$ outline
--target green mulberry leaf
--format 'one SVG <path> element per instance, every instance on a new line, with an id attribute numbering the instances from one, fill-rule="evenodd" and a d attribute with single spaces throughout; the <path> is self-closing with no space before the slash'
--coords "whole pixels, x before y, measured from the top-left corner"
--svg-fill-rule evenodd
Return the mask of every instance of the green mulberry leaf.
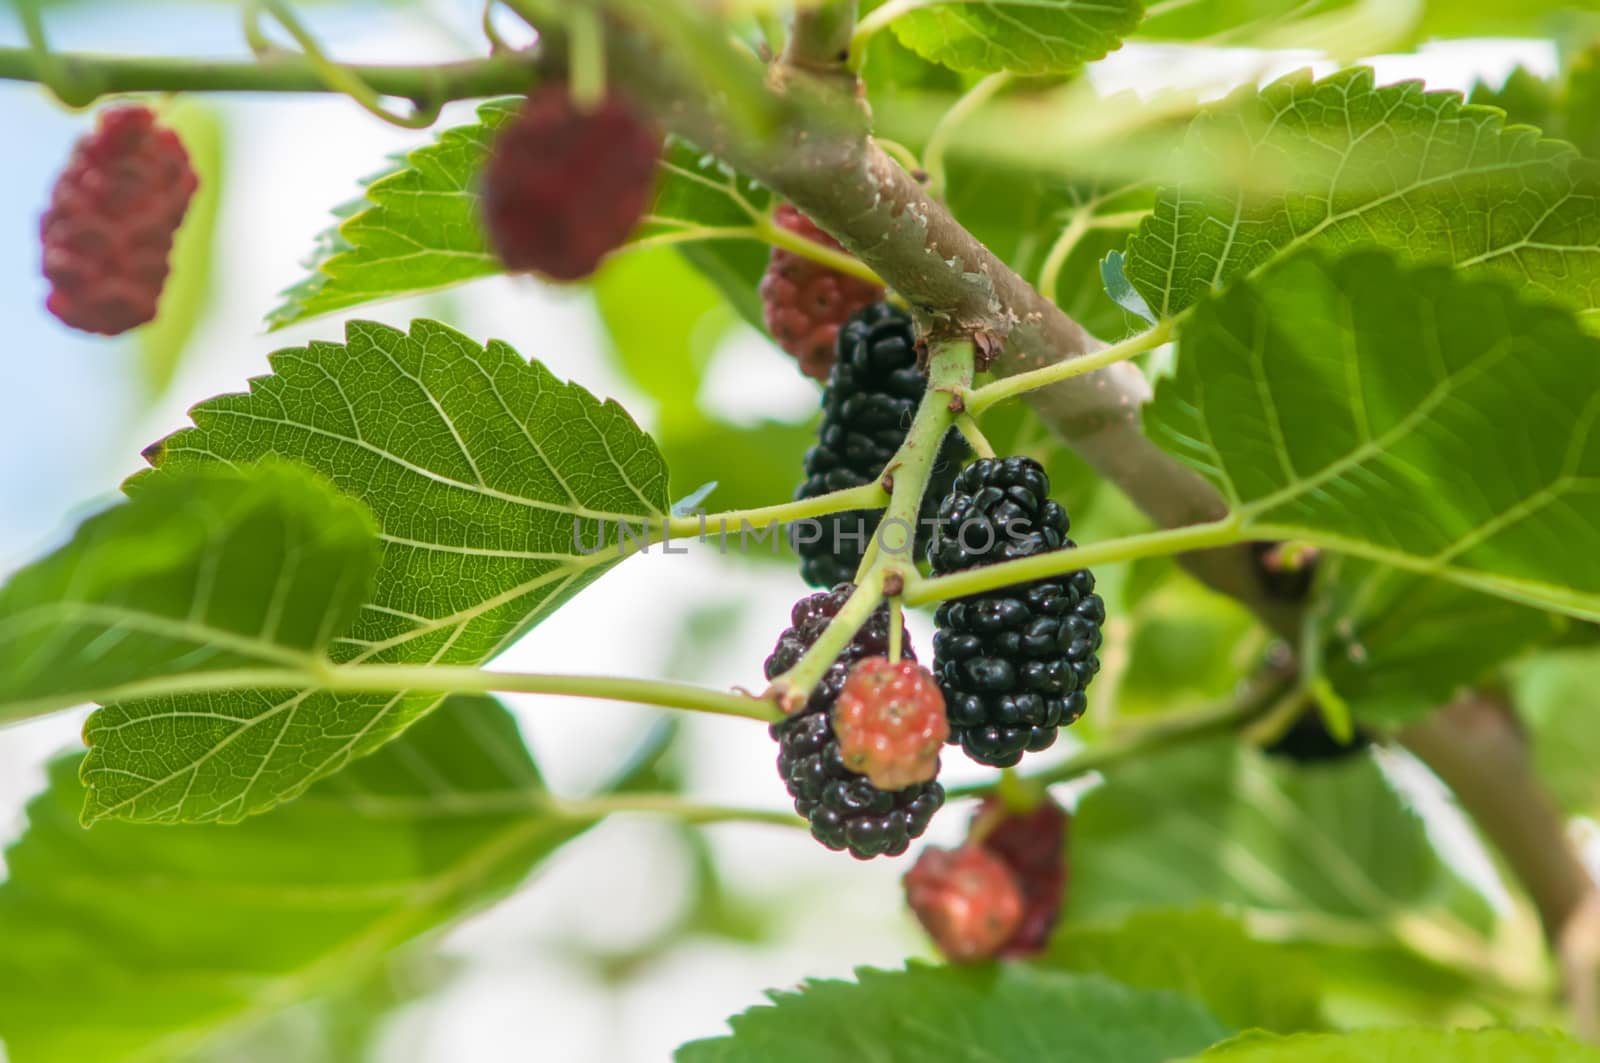
<path id="1" fill-rule="evenodd" d="M 515 116 L 523 98 L 505 97 L 480 104 L 477 123 L 443 130 L 434 142 L 404 155 L 396 165 L 368 181 L 363 196 L 336 209 L 337 225 L 318 237 L 308 277 L 282 294 L 284 302 L 267 316 L 273 328 L 375 301 L 415 295 L 504 272 L 481 224 L 477 180 L 499 129 Z M 770 195 L 684 142 L 672 139 L 664 156 L 655 205 L 632 239 L 639 242 L 672 234 L 729 232 L 749 228 L 769 203 Z M 745 284 L 741 311 L 760 320 L 754 289 L 766 261 L 766 247 L 746 232 L 694 248 L 690 259 L 729 293 Z"/>
<path id="2" fill-rule="evenodd" d="M 501 272 L 501 265 L 488 247 L 479 217 L 475 177 L 486 159 L 496 131 L 514 116 L 522 98 L 508 97 L 485 102 L 477 109 L 479 123 L 443 130 L 435 142 L 406 154 L 396 165 L 368 181 L 363 197 L 336 209 L 337 225 L 318 237 L 309 277 L 283 293 L 284 303 L 266 318 L 274 328 L 365 303 L 421 293 Z"/>
<path id="3" fill-rule="evenodd" d="M 1135 988 L 1171 990 L 1203 1002 L 1219 1019 L 1238 1028 L 1260 1027 L 1284 1033 L 1325 1027 L 1320 1011 L 1317 967 L 1286 946 L 1253 939 L 1240 922 L 1212 908 L 1148 909 L 1135 912 L 1118 925 L 1064 925 L 1053 939 L 1048 952 L 1034 962 L 1052 969 L 1098 973 Z"/>
<path id="4" fill-rule="evenodd" d="M 270 464 L 239 471 L 220 466 L 197 467 L 150 482 L 135 498 L 85 521 L 68 544 L 14 575 L 0 591 L 0 718 L 17 719 L 146 688 L 169 676 L 233 674 L 258 669 L 303 669 L 324 656 L 333 638 L 347 629 L 367 595 L 379 562 L 375 523 L 367 508 L 305 471 L 286 465 Z"/>
<path id="5" fill-rule="evenodd" d="M 1357 67 L 1314 82 L 1305 72 L 1236 96 L 1192 123 L 1178 172 L 1194 175 L 1160 192 L 1154 212 L 1128 242 L 1125 270 L 1129 279 L 1159 317 L 1176 315 L 1231 279 L 1302 246 L 1337 251 L 1360 245 L 1380 245 L 1412 260 L 1447 262 L 1466 270 L 1504 275 L 1526 290 L 1590 309 L 1600 305 L 1600 164 L 1584 159 L 1568 144 L 1543 140 L 1534 128 L 1506 125 L 1498 110 L 1464 105 L 1455 92 L 1426 92 L 1418 81 L 1376 87 L 1371 70 Z"/>
<path id="6" fill-rule="evenodd" d="M 1302 540 L 1541 608 L 1589 619 L 1600 618 L 1600 345 L 1562 310 L 1529 303 L 1501 282 L 1469 279 L 1448 268 L 1402 266 L 1380 252 L 1360 252 L 1336 261 L 1302 252 L 1199 304 L 1180 330 L 1177 373 L 1161 381 L 1145 417 L 1152 437 L 1220 486 L 1245 537 Z"/>
<path id="7" fill-rule="evenodd" d="M 1451 1063 L 1595 1063 L 1600 1060 L 1600 1048 L 1582 1043 L 1557 1031 L 1494 1029 L 1467 1030 L 1391 1029 L 1339 1034 L 1303 1034 L 1280 1038 L 1255 1031 L 1213 1048 L 1201 1057 L 1207 1063 L 1275 1063 L 1287 1059 L 1300 1063 L 1416 1063 L 1436 1060 Z"/>
<path id="8" fill-rule="evenodd" d="M 1265 756 L 1228 739 L 1152 755 L 1120 767 L 1082 800 L 1073 821 L 1069 852 L 1073 873 L 1070 915 L 1075 922 L 1125 918 L 1142 908 L 1220 905 L 1274 925 L 1281 936 L 1314 939 L 1325 933 L 1340 942 L 1352 927 L 1381 940 L 1381 931 L 1435 907 L 1455 906 L 1462 935 L 1493 923 L 1485 902 L 1449 870 L 1430 843 L 1422 820 L 1403 803 L 1371 756 L 1360 756 L 1306 770 Z"/>
<path id="9" fill-rule="evenodd" d="M 1119 47 L 1122 39 L 1136 28 L 1145 13 L 1140 0 L 923 0 L 892 23 L 893 31 L 902 44 L 924 58 L 962 72 L 987 73 L 1006 71 L 1030 77 L 1069 73 Z"/>
<path id="10" fill-rule="evenodd" d="M 773 1005 L 757 1007 L 731 1019 L 732 1036 L 693 1042 L 678 1049 L 677 1063 L 814 1063 L 819 1060 L 871 1059 L 880 1063 L 913 1063 L 952 1058 L 952 1045 L 981 1046 L 984 1059 L 1049 1059 L 1069 1049 L 1072 1063 L 1156 1063 L 1200 1050 L 1228 1031 L 1198 1003 L 1170 992 L 1132 989 L 1096 975 L 1076 975 L 1015 965 L 969 968 L 914 965 L 903 971 L 857 970 L 856 981 L 807 981 L 797 991 L 771 993 Z"/>
<path id="11" fill-rule="evenodd" d="M 1489 597 L 1460 585 L 1353 558 L 1330 559 L 1321 597 L 1324 616 L 1318 621 L 1324 658 L 1323 671 L 1357 720 L 1391 726 L 1423 717 L 1454 698 L 1461 689 L 1488 678 L 1508 661 L 1557 636 L 1568 623 L 1562 617 L 1504 599 Z"/>
<path id="12" fill-rule="evenodd" d="M 440 324 L 418 320 L 407 333 L 371 323 L 351 323 L 344 344 L 320 342 L 272 356 L 273 375 L 252 380 L 249 393 L 215 398 L 193 409 L 194 425 L 149 448 L 154 469 L 132 480 L 130 491 L 147 491 L 175 470 L 276 458 L 302 463 L 365 503 L 376 517 L 382 554 L 374 592 L 328 652 L 336 663 L 481 664 L 497 654 L 622 558 L 617 522 L 658 527 L 669 508 L 667 469 L 654 443 L 615 403 L 601 401 L 495 340 L 485 348 Z M 88 820 L 231 821 L 272 806 L 390 739 L 441 701 L 439 695 L 369 695 L 292 689 L 126 700 L 96 711 L 87 725 Z"/>

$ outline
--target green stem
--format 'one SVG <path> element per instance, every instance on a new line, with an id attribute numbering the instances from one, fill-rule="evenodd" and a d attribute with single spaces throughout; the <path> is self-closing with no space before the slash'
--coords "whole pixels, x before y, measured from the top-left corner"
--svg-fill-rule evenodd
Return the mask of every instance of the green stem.
<path id="1" fill-rule="evenodd" d="M 975 351 L 970 340 L 962 339 L 939 346 L 930 356 L 928 384 L 903 444 L 884 471 L 894 477 L 890 502 L 875 537 L 879 546 L 876 567 L 896 567 L 907 581 L 916 575 L 913 548 L 923 497 L 941 446 L 955 416 L 952 404 L 971 382 Z M 904 542 L 898 546 L 887 541 L 891 527 L 903 533 Z"/>
<path id="2" fill-rule="evenodd" d="M 581 109 L 586 111 L 599 105 L 606 93 L 606 61 L 604 45 L 604 26 L 599 8 L 586 4 L 574 4 L 566 17 L 570 58 L 568 74 L 569 91 L 575 104 Z"/>
<path id="3" fill-rule="evenodd" d="M 927 187 L 929 194 L 937 198 L 944 196 L 946 183 L 945 155 L 959 129 L 967 120 L 1013 81 L 1013 75 L 1005 70 L 981 79 L 959 98 L 939 120 L 928 139 L 923 153 L 924 167 L 928 175 Z"/>
<path id="4" fill-rule="evenodd" d="M 922 169 L 920 161 L 910 149 L 897 141 L 892 140 L 875 134 L 872 139 L 885 153 L 909 173 L 917 171 Z"/>
<path id="5" fill-rule="evenodd" d="M 324 93 L 333 91 L 314 64 L 304 57 L 276 56 L 262 62 L 130 57 L 56 52 L 47 63 L 24 48 L 0 48 L 0 80 L 36 82 L 53 86 L 67 105 L 84 108 L 105 95 L 140 92 L 231 92 Z M 483 59 L 431 65 L 352 65 L 344 67 L 379 94 L 422 102 L 478 98 L 527 92 L 537 77 L 534 56 L 523 51 Z M 61 81 L 52 80 L 52 63 L 61 70 Z"/>
<path id="6" fill-rule="evenodd" d="M 889 661 L 897 665 L 903 657 L 904 629 L 904 614 L 902 600 L 898 595 L 889 599 L 889 616 L 890 620 L 888 654 Z"/>
<path id="7" fill-rule="evenodd" d="M 1039 292 L 1053 302 L 1057 302 L 1057 291 L 1060 273 L 1072 252 L 1091 228 L 1094 216 L 1092 206 L 1086 205 L 1074 211 L 1069 223 L 1052 245 L 1041 268 L 1037 284 Z"/>
<path id="8" fill-rule="evenodd" d="M 1258 715 L 1275 700 L 1292 680 L 1288 676 L 1275 675 L 1253 684 L 1238 696 L 1185 712 L 1168 714 L 1142 724 L 1124 726 L 1100 743 L 1086 748 L 1056 766 L 1034 773 L 1021 774 L 1017 780 L 1036 786 L 1046 786 L 1071 780 L 1093 771 L 1102 771 L 1158 751 L 1233 732 Z M 949 798 L 983 796 L 995 791 L 999 783 L 992 781 L 947 788 Z"/>
<path id="9" fill-rule="evenodd" d="M 921 502 L 937 453 L 954 416 L 952 404 L 973 378 L 974 348 L 970 340 L 964 338 L 938 345 L 930 356 L 928 385 L 903 443 L 884 471 L 894 479 L 890 500 L 858 573 L 855 591 L 818 639 L 795 666 L 772 682 L 786 712 L 798 711 L 810 693 L 882 601 L 885 576 L 894 572 L 904 588 L 916 577 L 915 563 L 910 563 Z M 892 527 L 898 527 L 904 534 L 904 545 L 897 547 L 885 543 Z"/>
<path id="10" fill-rule="evenodd" d="M 641 793 L 620 793 L 584 798 L 551 798 L 546 807 L 556 816 L 573 819 L 592 820 L 615 814 L 639 813 L 669 816 L 685 823 L 701 824 L 723 822 L 748 822 L 790 827 L 807 828 L 807 821 L 791 812 L 731 807 L 693 802 L 673 794 Z"/>
<path id="11" fill-rule="evenodd" d="M 320 44 L 283 0 L 251 0 L 246 9 L 247 26 L 256 27 L 259 12 L 264 11 L 272 16 L 300 47 L 308 61 L 329 89 L 345 94 L 369 113 L 382 120 L 404 128 L 416 129 L 429 127 L 437 118 L 445 101 L 433 98 L 411 97 L 414 111 L 409 115 L 396 114 L 383 105 L 380 94 L 353 69 L 336 63 L 325 53 Z M 251 33 L 259 38 L 259 31 Z"/>
<path id="12" fill-rule="evenodd" d="M 850 37 L 848 67 L 852 70 L 859 70 L 864 57 L 866 44 L 879 31 L 901 16 L 926 4 L 929 0 L 890 0 L 861 19 Z"/>
<path id="13" fill-rule="evenodd" d="M 490 47 L 491 53 L 496 55 L 506 53 L 512 50 L 499 31 L 494 22 L 494 10 L 499 0 L 483 0 L 481 15 L 481 30 Z"/>
<path id="14" fill-rule="evenodd" d="M 1090 227 L 1096 229 L 1126 229 L 1135 228 L 1152 215 L 1154 211 L 1147 209 L 1134 210 L 1095 215 L 1090 222 Z"/>
<path id="15" fill-rule="evenodd" d="M 378 664 L 326 665 L 309 677 L 308 685 L 337 692 L 390 692 L 409 691 L 443 693 L 528 693 L 615 700 L 771 722 L 781 717 L 769 702 L 747 695 L 711 690 L 681 683 L 620 677 L 498 672 L 463 666 Z"/>
<path id="16" fill-rule="evenodd" d="M 39 6 L 40 0 L 18 0 L 17 8 L 24 34 L 40 75 L 39 80 L 59 99 L 66 103 L 73 94 L 71 80 L 64 66 L 63 60 L 52 52 Z"/>
<path id="17" fill-rule="evenodd" d="M 138 680 L 107 687 L 75 690 L 27 701 L 0 704 L 0 721 L 8 722 L 54 712 L 90 701 L 102 703 L 232 691 L 321 689 L 342 692 L 525 693 L 607 699 L 772 722 L 782 717 L 770 703 L 755 696 L 712 690 L 681 683 L 618 677 L 498 672 L 466 666 L 380 664 L 334 664 L 307 656 L 303 662 L 276 667 L 256 667 L 186 673 Z"/>
<path id="18" fill-rule="evenodd" d="M 904 597 L 908 604 L 917 605 L 971 595 L 1059 575 L 1087 567 L 1148 557 L 1169 555 L 1228 545 L 1241 540 L 1241 522 L 1231 516 L 1220 521 L 1140 534 L 981 567 L 934 578 L 908 579 Z"/>
<path id="19" fill-rule="evenodd" d="M 761 7 L 756 10 L 754 17 L 768 53 L 772 56 L 780 55 L 786 45 L 787 31 L 781 17 L 774 11 L 765 7 Z"/>
<path id="20" fill-rule="evenodd" d="M 971 414 L 963 412 L 955 418 L 955 425 L 979 458 L 996 458 L 996 451 L 983 432 Z"/>
<path id="21" fill-rule="evenodd" d="M 860 582 L 840 610 L 828 624 L 817 640 L 788 672 L 774 678 L 771 687 L 785 713 L 791 715 L 800 710 L 813 690 L 883 600 L 882 570 L 876 570 Z"/>
<path id="22" fill-rule="evenodd" d="M 966 398 L 968 411 L 977 414 L 1001 401 L 1069 379 L 1133 358 L 1167 342 L 1173 333 L 1173 320 L 1167 318 L 1146 331 L 1095 352 L 995 381 L 969 393 Z"/>
<path id="23" fill-rule="evenodd" d="M 667 526 L 670 538 L 689 538 L 716 533 L 721 535 L 728 526 L 738 529 L 748 524 L 752 528 L 764 527 L 774 522 L 783 523 L 857 509 L 879 508 L 885 505 L 887 498 L 880 484 L 872 483 L 811 498 L 768 506 L 703 515 L 694 514 L 669 518 Z"/>
<path id="24" fill-rule="evenodd" d="M 747 239 L 760 241 L 766 239 L 763 231 L 754 226 L 737 226 L 719 227 L 694 225 L 654 234 L 631 240 L 614 253 L 621 254 L 650 248 L 721 239 Z"/>
<path id="25" fill-rule="evenodd" d="M 755 228 L 758 238 L 772 245 L 801 255 L 839 272 L 879 286 L 884 286 L 884 282 L 874 271 L 859 260 L 845 252 L 824 246 L 779 226 L 768 216 L 761 219 Z"/>

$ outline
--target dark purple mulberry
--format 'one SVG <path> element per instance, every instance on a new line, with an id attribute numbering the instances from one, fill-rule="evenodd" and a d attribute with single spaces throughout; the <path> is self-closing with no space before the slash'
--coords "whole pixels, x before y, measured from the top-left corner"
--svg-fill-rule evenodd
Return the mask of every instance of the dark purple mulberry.
<path id="1" fill-rule="evenodd" d="M 859 859 L 905 853 L 910 841 L 923 833 L 944 800 L 944 790 L 936 780 L 889 792 L 877 788 L 864 776 L 846 769 L 830 715 L 854 664 L 863 659 L 887 655 L 889 639 L 888 608 L 880 606 L 827 671 L 798 713 L 772 726 L 771 733 L 779 743 L 778 766 L 798 813 L 809 820 L 814 837 L 833 850 L 848 850 Z M 818 638 L 855 588 L 843 583 L 832 590 L 810 595 L 793 606 L 790 628 L 784 631 L 764 667 L 769 680 L 791 669 Z M 902 644 L 903 659 L 916 660 L 908 643 Z"/>

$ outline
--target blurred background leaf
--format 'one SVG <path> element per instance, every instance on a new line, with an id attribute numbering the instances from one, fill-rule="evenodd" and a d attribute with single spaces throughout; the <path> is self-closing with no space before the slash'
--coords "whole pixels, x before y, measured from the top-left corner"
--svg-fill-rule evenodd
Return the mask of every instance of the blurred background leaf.
<path id="1" fill-rule="evenodd" d="M 161 110 L 161 122 L 178 132 L 200 182 L 174 241 L 169 276 L 163 290 L 156 319 L 136 332 L 144 381 L 151 394 L 164 393 L 191 348 L 190 342 L 210 305 L 217 218 L 225 181 L 225 128 L 220 113 L 210 105 L 188 97 Z"/>
<path id="2" fill-rule="evenodd" d="M 53 762 L 50 789 L 30 804 L 28 831 L 6 855 L 11 877 L 0 887 L 0 985 L 0 1032 L 17 1063 L 135 1058 L 179 1059 L 294 1004 L 361 985 L 382 965 L 385 952 L 506 892 L 551 852 L 592 825 L 590 820 L 556 817 L 541 808 L 543 782 L 510 717 L 492 698 L 455 698 L 398 740 L 276 811 L 238 826 L 153 826 L 108 822 L 86 832 L 77 821 L 83 797 L 75 754 Z"/>
<path id="3" fill-rule="evenodd" d="M 1134 913 L 1120 923 L 1065 925 L 1052 939 L 1048 953 L 1033 962 L 1054 969 L 1099 973 L 1127 985 L 1148 989 L 1168 989 L 1203 1002 L 1220 1020 L 1238 1029 L 1258 1027 L 1281 1032 L 1323 1028 L 1319 981 L 1316 965 L 1290 948 L 1252 939 L 1241 922 L 1211 907 L 1184 909 L 1149 908 Z"/>

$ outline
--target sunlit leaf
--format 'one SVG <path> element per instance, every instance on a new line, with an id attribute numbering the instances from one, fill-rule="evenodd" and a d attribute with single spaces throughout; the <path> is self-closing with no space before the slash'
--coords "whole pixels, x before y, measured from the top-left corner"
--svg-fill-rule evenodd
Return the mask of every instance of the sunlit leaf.
<path id="1" fill-rule="evenodd" d="M 237 471 L 221 466 L 197 467 L 148 483 L 129 501 L 85 521 L 70 543 L 13 576 L 0 593 L 0 720 L 23 718 L 102 697 L 151 689 L 164 677 L 280 668 L 301 669 L 325 654 L 333 638 L 347 629 L 368 594 L 379 561 L 375 525 L 366 507 L 301 469 L 275 464 Z"/>
<path id="2" fill-rule="evenodd" d="M 1135 28 L 1144 14 L 1141 0 L 924 0 L 890 24 L 901 43 L 925 58 L 963 72 L 984 73 L 1003 71 L 1035 76 L 1070 72 L 1120 46 L 1121 39 Z"/>
<path id="3" fill-rule="evenodd" d="M 372 508 L 383 550 L 375 591 L 329 652 L 336 662 L 480 664 L 497 654 L 622 558 L 617 524 L 652 522 L 657 539 L 669 504 L 666 468 L 655 445 L 622 409 L 554 376 L 496 340 L 484 347 L 434 322 L 417 321 L 407 333 L 371 323 L 351 323 L 345 344 L 319 342 L 273 355 L 274 374 L 252 380 L 250 393 L 213 398 L 192 410 L 195 425 L 163 440 L 147 452 L 156 468 L 132 482 L 136 490 L 180 469 L 281 458 L 307 465 Z M 97 711 L 86 727 L 88 816 L 170 821 L 234 820 L 270 807 L 392 738 L 441 700 L 438 695 L 357 695 L 293 689 L 126 700 Z"/>
<path id="4" fill-rule="evenodd" d="M 1336 261 L 1302 252 L 1200 304 L 1180 333 L 1177 372 L 1159 384 L 1146 423 L 1154 438 L 1220 486 L 1247 537 L 1303 540 L 1531 605 L 1586 618 L 1600 617 L 1600 379 L 1600 344 L 1563 311 L 1528 302 L 1499 281 L 1472 280 L 1446 268 L 1402 266 L 1381 253 L 1361 252 Z"/>
<path id="5" fill-rule="evenodd" d="M 1126 274 L 1158 316 L 1176 315 L 1227 281 L 1294 249 L 1308 246 L 1336 250 L 1376 243 L 1410 259 L 1448 262 L 1462 269 L 1506 276 L 1525 290 L 1585 308 L 1600 305 L 1600 165 L 1580 157 L 1570 145 L 1542 140 L 1535 129 L 1505 126 L 1499 111 L 1465 106 L 1454 92 L 1426 92 L 1419 81 L 1376 87 L 1371 70 L 1358 67 L 1315 81 L 1303 73 L 1237 95 L 1193 122 L 1179 171 L 1198 175 L 1161 191 L 1154 213 L 1128 242 Z"/>

